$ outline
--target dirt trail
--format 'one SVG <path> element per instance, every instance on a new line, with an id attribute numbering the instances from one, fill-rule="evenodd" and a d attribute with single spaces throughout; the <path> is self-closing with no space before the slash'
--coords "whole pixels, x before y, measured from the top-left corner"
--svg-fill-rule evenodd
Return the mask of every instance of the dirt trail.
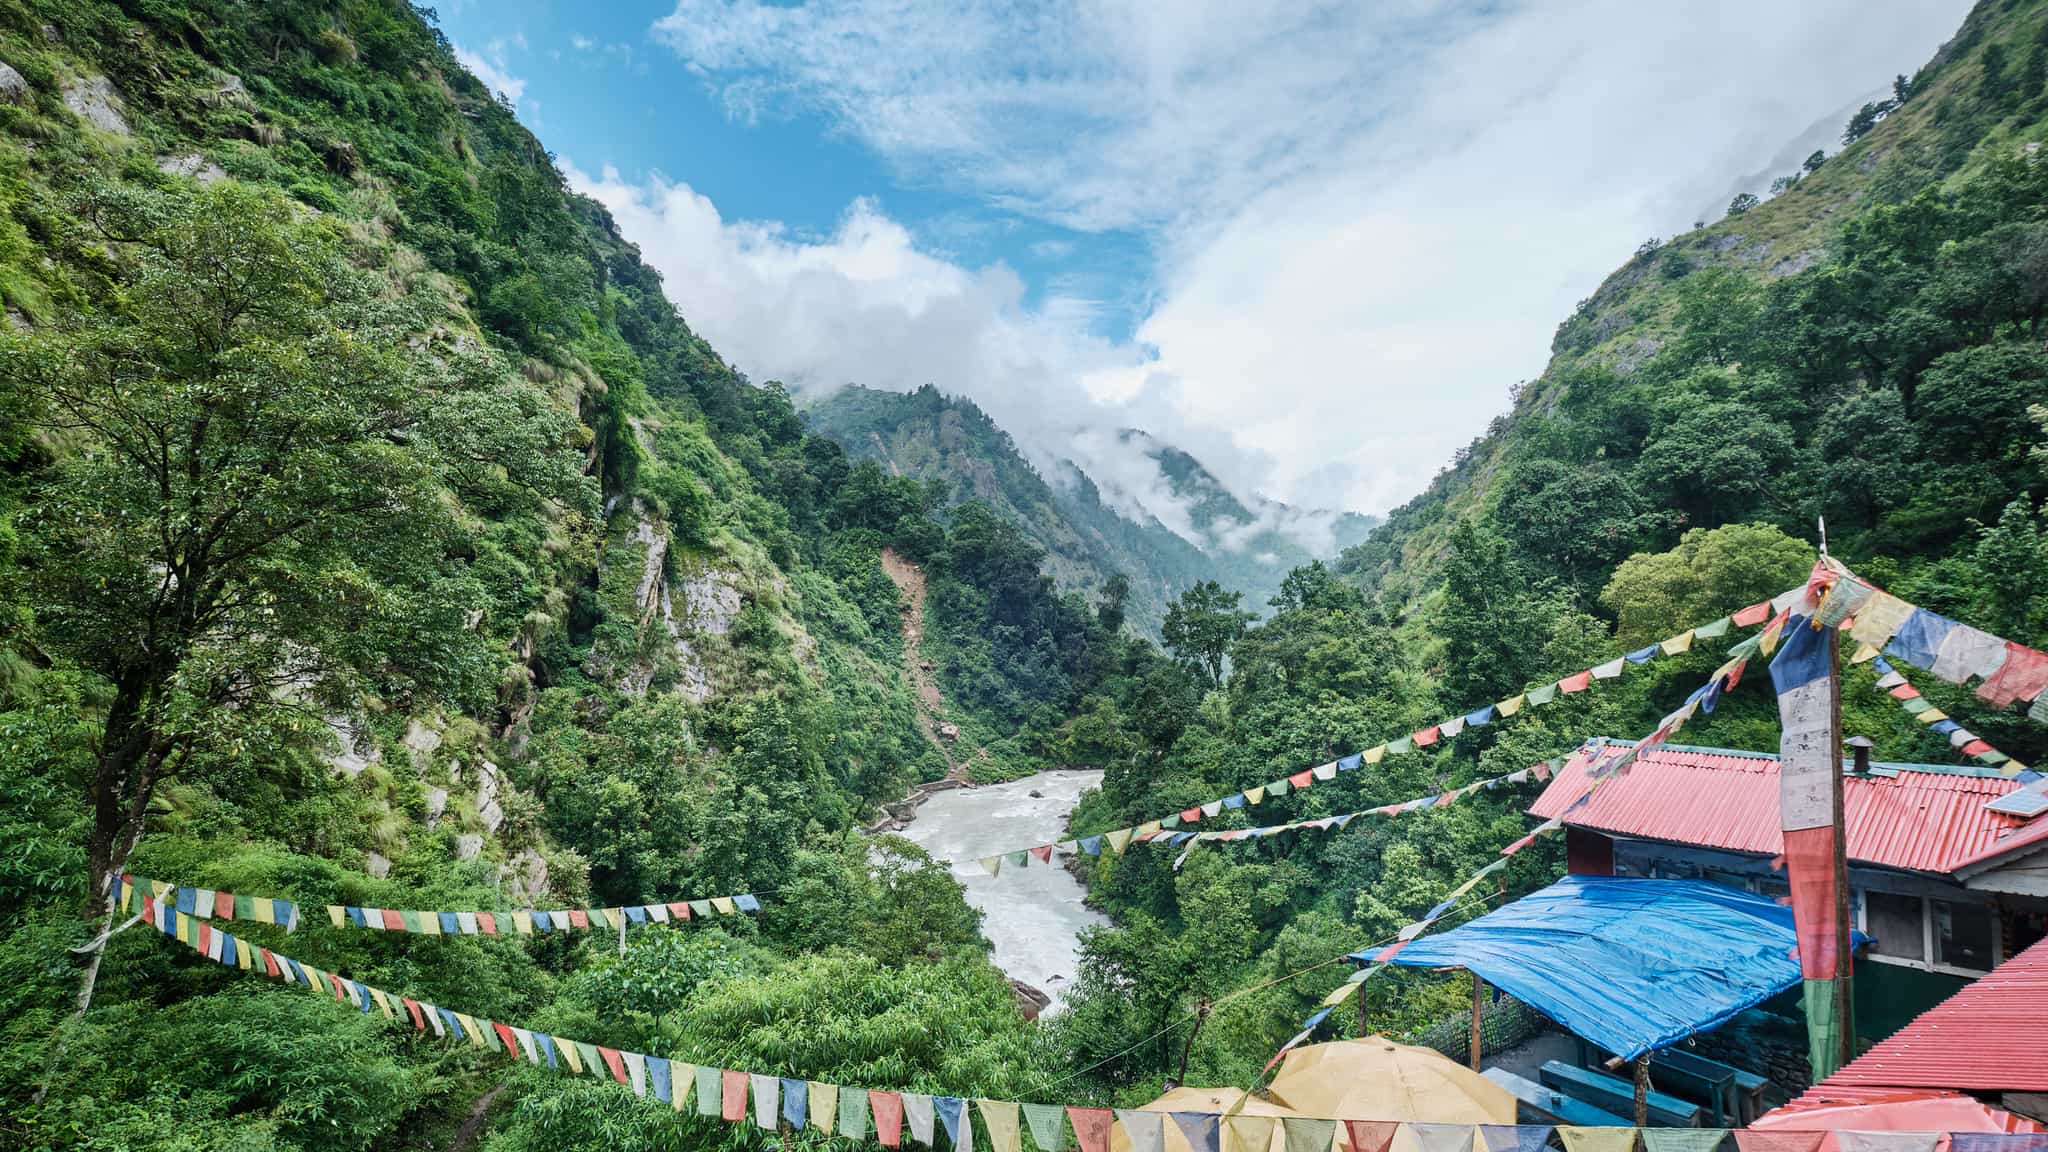
<path id="1" fill-rule="evenodd" d="M 952 742 L 942 736 L 944 701 L 933 674 L 922 657 L 921 644 L 924 630 L 925 576 L 919 566 L 886 547 L 881 551 L 881 563 L 885 572 L 903 595 L 904 670 L 915 690 L 919 725 L 929 740 L 940 752 L 948 764 L 948 779 L 971 784 L 968 763 L 955 756 Z M 986 757 L 984 748 L 971 760 Z"/>

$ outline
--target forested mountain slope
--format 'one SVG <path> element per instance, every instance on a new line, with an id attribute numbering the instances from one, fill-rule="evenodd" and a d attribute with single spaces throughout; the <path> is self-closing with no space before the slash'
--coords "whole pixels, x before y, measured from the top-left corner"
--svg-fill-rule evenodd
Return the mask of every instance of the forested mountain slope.
<path id="1" fill-rule="evenodd" d="M 1346 573 L 1412 607 L 1438 586 L 1453 524 L 1474 518 L 1504 533 L 1533 574 L 1561 580 L 1587 608 L 1613 568 L 1634 550 L 1670 548 L 1687 529 L 1760 519 L 1809 539 L 1825 515 L 1835 550 L 1855 561 L 1883 557 L 1887 576 L 1949 584 L 1933 570 L 1976 546 L 1971 521 L 1996 522 L 2022 491 L 2042 487 L 2024 461 L 2041 434 L 2026 409 L 2041 400 L 2042 180 L 2035 152 L 2048 108 L 2048 19 L 2037 2 L 1979 3 L 1952 40 L 1915 76 L 1896 79 L 1893 98 L 1865 108 L 1845 128 L 1846 148 L 1815 156 L 1770 199 L 1738 198 L 1723 220 L 1665 241 L 1650 239 L 1559 326 L 1547 370 L 1512 396 L 1512 409 L 1342 562 Z M 1955 606 L 1954 596 L 1929 585 L 1927 602 Z"/>
<path id="2" fill-rule="evenodd" d="M 937 522 L 920 486 L 855 467 L 831 440 L 807 434 L 782 390 L 745 381 L 688 328 L 601 207 L 570 194 L 545 149 L 456 60 L 421 11 L 396 0 L 134 2 L 0 1 L 0 586 L 0 974 L 0 1142 L 13 1146 L 441 1148 L 468 1122 L 503 1147 L 613 1146 L 637 1126 L 673 1139 L 676 1124 L 595 1086 L 546 1077 L 508 1093 L 498 1061 L 239 979 L 138 928 L 93 951 L 105 869 L 304 902 L 418 908 L 637 903 L 760 891 L 768 911 L 688 933 L 637 933 L 622 956 L 605 939 L 431 939 L 303 929 L 287 946 L 308 964 L 475 1012 L 647 1051 L 686 1048 L 767 1064 L 758 1009 L 781 1002 L 791 1032 L 819 1045 L 805 1065 L 852 1082 L 1024 1083 L 1027 1030 L 947 869 L 904 841 L 861 837 L 858 822 L 946 765 L 919 726 L 902 666 L 898 595 L 877 561 L 886 542 L 924 563 L 954 641 L 943 670 L 1028 767 L 1107 667 L 1121 619 L 1058 597 L 1013 527 L 968 511 Z M 251 928 L 258 942 L 285 948 L 282 929 Z M 945 1031 L 943 1050 L 896 1040 Z"/>
<path id="3" fill-rule="evenodd" d="M 1009 436 L 969 400 L 945 395 L 929 385 L 907 395 L 853 386 L 830 394 L 803 409 L 808 426 L 838 442 L 853 456 L 879 460 L 893 473 L 938 484 L 943 503 L 979 500 L 1016 522 L 1047 552 L 1049 569 L 1061 587 L 1092 593 L 1114 574 L 1128 579 L 1127 616 L 1146 632 L 1157 635 L 1167 602 L 1196 583 L 1210 579 L 1243 594 L 1244 604 L 1263 613 L 1287 572 L 1318 557 L 1328 558 L 1362 539 L 1375 522 L 1357 514 L 1304 511 L 1266 500 L 1248 508 L 1191 455 L 1130 429 L 1119 435 L 1131 453 L 1156 462 L 1168 493 L 1185 508 L 1179 532 L 1114 492 L 1106 496 L 1084 469 L 1064 459 L 1053 477 L 1044 476 L 1021 454 Z"/>

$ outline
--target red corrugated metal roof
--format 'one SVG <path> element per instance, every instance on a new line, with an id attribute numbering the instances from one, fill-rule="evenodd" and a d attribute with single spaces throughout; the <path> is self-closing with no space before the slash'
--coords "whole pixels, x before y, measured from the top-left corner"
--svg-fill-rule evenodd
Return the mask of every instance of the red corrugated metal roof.
<path id="1" fill-rule="evenodd" d="M 1585 768 L 1592 754 L 1591 745 L 1572 758 L 1531 808 L 1531 814 L 1543 818 L 1563 816 L 1566 824 L 1617 835 L 1774 856 L 1781 852 L 1777 758 L 1772 755 L 1674 746 L 1655 748 L 1638 759 L 1625 775 L 1601 785 L 1585 805 L 1565 816 L 1565 811 L 1589 786 Z M 2018 780 L 1939 766 L 1880 765 L 1880 774 L 1845 779 L 1846 852 L 1853 862 L 1942 874 L 2048 839 L 2048 816 L 2027 820 L 1985 810 L 1985 803 L 2022 787 Z"/>
<path id="2" fill-rule="evenodd" d="M 1930 1087 L 1975 1091 L 2048 1091 L 2048 1062 L 2041 1058 L 2048 1045 L 2048 957 L 2048 940 L 2024 951 L 1922 1015 L 1823 1082 L 1820 1087 Z"/>

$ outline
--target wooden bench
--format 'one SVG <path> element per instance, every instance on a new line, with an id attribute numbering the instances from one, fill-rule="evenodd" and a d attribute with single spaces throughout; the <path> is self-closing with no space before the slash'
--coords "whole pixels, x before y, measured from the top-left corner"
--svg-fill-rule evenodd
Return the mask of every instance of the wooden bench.
<path id="1" fill-rule="evenodd" d="M 1481 1074 L 1516 1097 L 1518 1104 L 1518 1122 L 1556 1124 L 1597 1127 L 1628 1127 L 1631 1121 L 1527 1079 L 1505 1069 L 1496 1067 L 1487 1069 Z"/>
<path id="2" fill-rule="evenodd" d="M 1634 1117 L 1634 1085 L 1617 1078 L 1553 1060 L 1545 1062 L 1539 1069 L 1539 1078 L 1543 1084 L 1617 1114 Z M 1653 1090 L 1647 1093 L 1647 1124 L 1660 1127 L 1700 1127 L 1702 1108 L 1698 1105 Z"/>
<path id="3" fill-rule="evenodd" d="M 1656 1087 L 1706 1104 L 1714 1127 L 1739 1126 L 1741 1112 L 1736 1081 L 1736 1069 L 1716 1061 L 1678 1051 L 1664 1050 L 1655 1053 L 1651 1059 L 1651 1082 Z"/>

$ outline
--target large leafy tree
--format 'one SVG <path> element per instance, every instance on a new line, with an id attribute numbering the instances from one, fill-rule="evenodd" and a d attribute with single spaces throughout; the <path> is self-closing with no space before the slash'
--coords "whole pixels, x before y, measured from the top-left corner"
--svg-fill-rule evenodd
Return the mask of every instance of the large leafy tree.
<path id="1" fill-rule="evenodd" d="M 1239 609 L 1242 593 L 1227 591 L 1216 581 L 1206 579 L 1189 588 L 1168 608 L 1162 628 L 1162 637 L 1167 647 L 1189 667 L 1205 677 L 1211 686 L 1219 685 L 1223 680 L 1225 660 L 1231 644 L 1242 636 L 1256 614 Z"/>
<path id="2" fill-rule="evenodd" d="M 86 790 L 92 815 L 85 862 L 96 894 L 132 851 L 153 796 L 209 743 L 230 743 L 243 725 L 304 722 L 372 693 L 403 706 L 443 697 L 465 705 L 488 703 L 499 663 L 479 609 L 488 599 L 462 563 L 470 510 L 500 515 L 541 497 L 586 501 L 567 420 L 482 345 L 435 328 L 428 310 L 352 264 L 343 232 L 322 220 L 302 220 L 281 199 L 229 182 L 190 195 L 103 189 L 83 205 L 121 276 L 97 309 L 74 322 L 0 344 L 0 386 L 41 401 L 34 419 L 56 455 L 19 519 L 22 569 L 37 645 L 103 680 L 106 703 Z M 96 951 L 79 1000 L 89 1004 Z"/>

